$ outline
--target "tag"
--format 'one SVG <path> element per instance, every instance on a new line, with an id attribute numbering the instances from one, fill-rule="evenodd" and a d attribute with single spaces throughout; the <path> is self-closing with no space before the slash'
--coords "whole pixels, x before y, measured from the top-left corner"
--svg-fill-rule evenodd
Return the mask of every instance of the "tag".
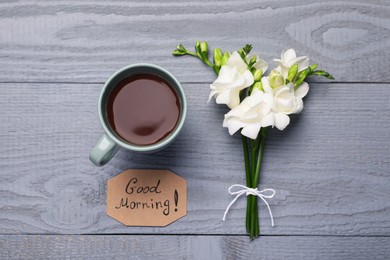
<path id="1" fill-rule="evenodd" d="M 109 180 L 107 187 L 107 215 L 128 226 L 165 226 L 186 215 L 187 186 L 184 178 L 180 177 L 168 170 L 140 170 L 134 169 L 127 170 Z"/>

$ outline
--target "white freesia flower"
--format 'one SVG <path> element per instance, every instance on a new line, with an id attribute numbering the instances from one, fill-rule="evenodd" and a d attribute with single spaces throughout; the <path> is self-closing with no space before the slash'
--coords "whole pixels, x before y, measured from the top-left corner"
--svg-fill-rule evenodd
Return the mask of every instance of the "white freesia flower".
<path id="1" fill-rule="evenodd" d="M 309 89 L 309 85 L 304 81 L 295 91 L 293 83 L 290 83 L 274 88 L 270 86 L 268 77 L 263 77 L 262 80 L 263 88 L 265 93 L 264 96 L 264 100 L 271 108 L 270 114 L 272 115 L 271 124 L 280 130 L 284 130 L 290 122 L 289 114 L 295 114 L 301 112 L 303 108 L 303 102 L 302 98 L 308 93 Z"/>
<path id="2" fill-rule="evenodd" d="M 248 65 L 250 61 L 253 57 L 256 57 L 256 62 L 252 66 L 258 70 L 262 70 L 263 74 L 265 73 L 268 68 L 268 63 L 260 58 L 260 56 L 256 53 L 249 55 L 246 58 Z"/>
<path id="3" fill-rule="evenodd" d="M 209 97 L 209 101 L 213 97 L 215 98 L 217 104 L 226 104 L 229 108 L 233 108 L 240 104 L 240 99 L 239 94 L 241 90 L 247 88 L 253 84 L 254 80 L 252 73 L 248 70 L 248 66 L 242 59 L 238 52 L 234 52 L 229 58 L 226 65 L 222 66 L 218 77 L 210 86 L 211 92 Z"/>
<path id="4" fill-rule="evenodd" d="M 251 95 L 246 97 L 241 103 L 226 114 L 224 119 L 223 126 L 228 128 L 229 134 L 232 135 L 240 129 L 242 128 L 241 134 L 252 139 L 256 139 L 261 128 L 272 125 L 274 117 L 271 113 L 271 107 L 268 103 L 264 102 L 265 93 L 256 88 L 252 91 Z"/>
<path id="5" fill-rule="evenodd" d="M 287 50 L 282 52 L 281 57 L 281 59 L 274 59 L 274 60 L 278 65 L 279 66 L 275 69 L 280 72 L 284 78 L 287 78 L 290 67 L 297 63 L 298 67 L 298 72 L 299 72 L 305 69 L 309 66 L 309 59 L 307 56 L 303 56 L 297 57 L 294 49 L 289 49 Z"/>

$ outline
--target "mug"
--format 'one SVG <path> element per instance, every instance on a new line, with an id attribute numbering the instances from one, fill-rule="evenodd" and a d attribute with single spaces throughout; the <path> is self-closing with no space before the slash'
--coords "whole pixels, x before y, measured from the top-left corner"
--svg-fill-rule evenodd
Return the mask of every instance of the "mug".
<path id="1" fill-rule="evenodd" d="M 109 162 L 120 148 L 123 148 L 134 152 L 143 153 L 149 153 L 158 151 L 166 147 L 177 137 L 183 126 L 185 121 L 187 110 L 187 104 L 184 91 L 179 81 L 168 71 L 156 65 L 144 63 L 140 63 L 127 66 L 117 71 L 108 79 L 103 88 L 100 95 L 98 105 L 98 112 L 101 124 L 105 132 L 91 152 L 89 156 L 90 160 L 97 166 L 102 166 Z M 137 145 L 129 143 L 122 139 L 118 135 L 110 126 L 107 115 L 107 105 L 108 97 L 113 89 L 117 86 L 119 82 L 136 74 L 147 74 L 157 76 L 165 80 L 176 93 L 180 104 L 179 106 L 180 111 L 178 121 L 175 127 L 171 133 L 160 141 L 149 145 Z"/>

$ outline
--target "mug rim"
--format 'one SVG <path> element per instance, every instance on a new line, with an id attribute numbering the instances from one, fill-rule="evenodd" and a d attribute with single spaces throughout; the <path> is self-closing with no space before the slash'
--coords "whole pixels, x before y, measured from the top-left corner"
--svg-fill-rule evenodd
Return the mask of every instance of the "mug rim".
<path id="1" fill-rule="evenodd" d="M 141 152 L 152 152 L 161 149 L 171 143 L 176 137 L 179 133 L 183 127 L 186 118 L 187 110 L 187 105 L 185 93 L 179 81 L 167 70 L 157 65 L 148 63 L 137 63 L 123 67 L 110 76 L 108 80 L 105 83 L 99 97 L 98 107 L 98 111 L 101 124 L 106 134 L 118 145 L 124 148 L 132 151 Z M 125 71 L 133 69 L 139 67 L 152 68 L 157 70 L 161 72 L 170 78 L 174 82 L 175 86 L 172 86 L 177 92 L 179 98 L 182 105 L 181 106 L 179 119 L 177 124 L 173 132 L 172 132 L 163 140 L 153 144 L 141 146 L 128 143 L 118 138 L 112 131 L 108 126 L 104 119 L 102 112 L 106 109 L 102 107 L 103 99 L 108 87 L 113 80 L 120 74 Z"/>

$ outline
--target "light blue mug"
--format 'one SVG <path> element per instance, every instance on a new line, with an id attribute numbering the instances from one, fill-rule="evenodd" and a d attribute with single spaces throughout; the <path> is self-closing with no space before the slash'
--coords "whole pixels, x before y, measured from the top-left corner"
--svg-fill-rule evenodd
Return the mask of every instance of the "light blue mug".
<path id="1" fill-rule="evenodd" d="M 127 66 L 119 70 L 110 77 L 105 84 L 102 90 L 99 98 L 98 107 L 99 118 L 105 132 L 91 152 L 89 156 L 90 160 L 97 166 L 102 166 L 109 162 L 121 147 L 134 152 L 147 153 L 155 152 L 164 148 L 170 144 L 177 136 L 181 130 L 185 121 L 187 110 L 187 104 L 184 91 L 179 81 L 168 71 L 156 65 L 144 63 L 140 63 Z M 108 121 L 106 108 L 108 97 L 111 92 L 117 85 L 121 81 L 135 74 L 150 74 L 158 76 L 162 78 L 169 83 L 172 88 L 176 91 L 180 104 L 180 113 L 178 122 L 174 130 L 164 139 L 156 143 L 150 145 L 140 146 L 129 143 L 118 137 L 118 135 L 112 130 Z"/>

